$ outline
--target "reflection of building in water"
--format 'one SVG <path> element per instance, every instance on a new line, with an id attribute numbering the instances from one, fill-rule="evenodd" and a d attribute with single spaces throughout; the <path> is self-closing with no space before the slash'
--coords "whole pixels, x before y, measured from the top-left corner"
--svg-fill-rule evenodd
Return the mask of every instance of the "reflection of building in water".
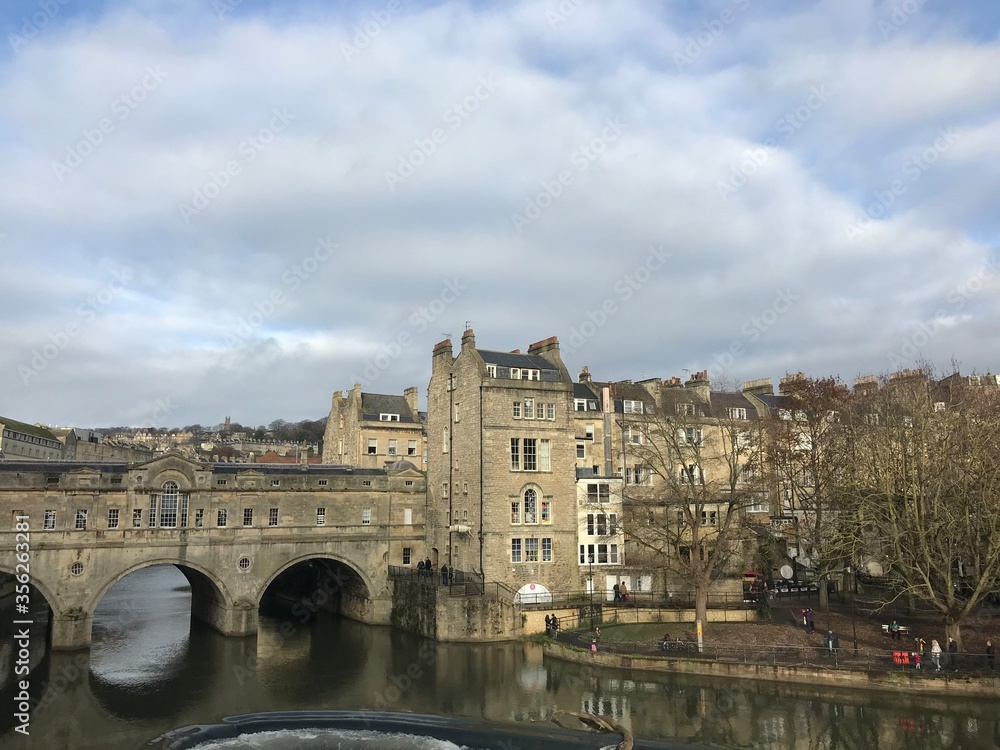
<path id="1" fill-rule="evenodd" d="M 604 716 L 612 717 L 625 727 L 631 730 L 631 716 L 628 697 L 623 695 L 586 693 L 581 697 L 581 712 Z"/>

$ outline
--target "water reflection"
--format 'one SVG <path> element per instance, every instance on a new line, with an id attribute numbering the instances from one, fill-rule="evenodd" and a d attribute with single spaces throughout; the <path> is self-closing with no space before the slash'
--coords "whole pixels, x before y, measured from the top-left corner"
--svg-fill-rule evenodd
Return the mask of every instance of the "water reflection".
<path id="1" fill-rule="evenodd" d="M 538 647 L 528 644 L 449 645 L 432 643 L 388 628 L 366 626 L 322 613 L 309 623 L 282 610 L 263 612 L 258 637 L 229 639 L 190 622 L 189 598 L 184 577 L 171 567 L 138 571 L 109 591 L 95 619 L 94 644 L 91 652 L 57 653 L 44 660 L 33 675 L 35 709 L 30 744 L 8 731 L 0 737 L 0 748 L 136 748 L 168 730 L 191 724 L 215 723 L 230 715 L 279 710 L 340 710 L 371 709 L 462 717 L 493 722 L 548 722 L 557 710 L 610 714 L 641 737 L 675 742 L 763 750 L 814 748 L 845 750 L 983 750 L 1000 748 L 999 702 L 872 693 L 686 677 L 596 671 L 594 667 L 544 659 Z"/>

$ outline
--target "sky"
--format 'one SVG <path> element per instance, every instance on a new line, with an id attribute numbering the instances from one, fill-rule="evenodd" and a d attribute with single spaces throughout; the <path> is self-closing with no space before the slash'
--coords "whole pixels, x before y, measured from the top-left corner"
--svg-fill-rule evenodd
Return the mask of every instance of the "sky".
<path id="1" fill-rule="evenodd" d="M 481 349 L 510 350 L 556 335 L 571 375 L 586 365 L 596 380 L 684 377 L 705 369 L 719 387 L 797 372 L 845 379 L 931 363 L 968 373 L 1000 370 L 1000 211 L 1000 4 L 984 0 L 807 0 L 777 3 L 758 0 L 599 0 L 303 2 L 296 0 L 6 0 L 0 15 L 0 415 L 49 425 L 169 427 L 231 420 L 250 425 L 324 417 L 332 394 L 360 381 L 367 392 L 395 393 L 418 385 L 423 409 L 434 344 L 471 326 Z"/>

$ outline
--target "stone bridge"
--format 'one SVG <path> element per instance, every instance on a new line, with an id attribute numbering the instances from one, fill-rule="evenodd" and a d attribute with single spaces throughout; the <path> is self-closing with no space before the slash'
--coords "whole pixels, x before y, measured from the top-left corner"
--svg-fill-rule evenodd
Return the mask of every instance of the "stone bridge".
<path id="1" fill-rule="evenodd" d="M 314 605 L 366 623 L 389 623 L 392 593 L 387 575 L 388 564 L 406 564 L 424 554 L 424 475 L 404 463 L 378 470 L 322 465 L 203 464 L 172 454 L 141 464 L 0 461 L 0 500 L 13 516 L 9 530 L 0 531 L 0 573 L 15 574 L 18 518 L 29 528 L 29 563 L 33 596 L 43 596 L 51 609 L 51 646 L 57 650 L 89 647 L 94 611 L 109 588 L 131 572 L 154 565 L 173 564 L 187 577 L 192 589 L 192 616 L 226 635 L 243 636 L 257 633 L 258 608 L 265 594 L 308 600 Z"/>

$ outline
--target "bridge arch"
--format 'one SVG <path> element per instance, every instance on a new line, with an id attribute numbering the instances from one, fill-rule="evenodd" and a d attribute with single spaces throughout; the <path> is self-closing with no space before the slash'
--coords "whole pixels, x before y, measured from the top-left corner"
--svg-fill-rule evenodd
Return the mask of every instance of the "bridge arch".
<path id="1" fill-rule="evenodd" d="M 55 588 L 51 586 L 37 573 L 35 568 L 32 568 L 30 575 L 30 585 L 34 588 L 42 595 L 53 612 L 57 612 L 61 610 L 63 605 L 58 596 Z M 0 564 L 0 574 L 9 575 L 16 583 L 17 577 L 17 573 L 14 565 Z"/>
<path id="2" fill-rule="evenodd" d="M 301 590 L 302 580 L 298 581 L 300 587 L 295 591 L 296 607 L 334 612 L 348 618 L 372 623 L 374 614 L 373 599 L 378 588 L 364 568 L 347 558 L 325 550 L 318 550 L 310 553 L 304 553 L 283 562 L 268 576 L 262 580 L 255 597 L 258 607 L 263 603 L 266 594 L 275 584 L 288 579 L 305 564 L 311 564 L 316 579 L 308 579 L 308 591 Z"/>

